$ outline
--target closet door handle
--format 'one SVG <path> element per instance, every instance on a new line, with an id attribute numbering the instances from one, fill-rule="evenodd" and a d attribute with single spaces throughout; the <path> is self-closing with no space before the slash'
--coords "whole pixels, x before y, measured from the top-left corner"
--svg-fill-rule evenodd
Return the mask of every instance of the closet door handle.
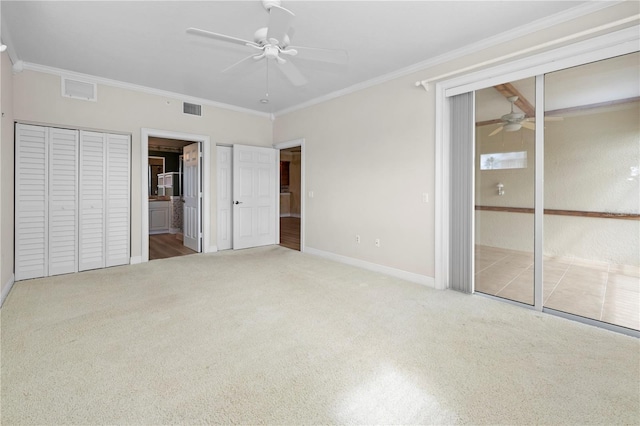
<path id="1" fill-rule="evenodd" d="M 239 201 L 235 201 L 235 203 L 236 205 L 241 204 L 243 203 Z"/>

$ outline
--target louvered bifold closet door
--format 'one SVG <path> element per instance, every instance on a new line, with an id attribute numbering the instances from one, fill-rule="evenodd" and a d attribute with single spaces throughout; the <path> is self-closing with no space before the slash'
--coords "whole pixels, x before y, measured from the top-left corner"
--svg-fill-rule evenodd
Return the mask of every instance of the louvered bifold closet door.
<path id="1" fill-rule="evenodd" d="M 15 147 L 15 281 L 46 276 L 48 272 L 47 266 L 48 232 L 48 199 L 47 195 L 48 187 L 48 128 L 44 127 L 16 124 Z"/>
<path id="2" fill-rule="evenodd" d="M 48 275 L 56 275 L 77 272 L 78 268 L 78 252 L 77 248 L 78 232 L 78 219 L 77 215 L 78 203 L 78 131 L 65 129 L 49 128 L 49 135 L 49 235 L 48 262 L 49 268 Z"/>
<path id="3" fill-rule="evenodd" d="M 101 268 L 105 267 L 105 234 L 106 230 L 105 211 L 106 182 L 105 178 L 106 168 L 106 135 L 102 133 L 80 131 L 80 168 L 79 191 L 80 200 L 79 219 L 79 271 Z"/>
<path id="4" fill-rule="evenodd" d="M 129 264 L 130 255 L 130 136 L 124 135 L 107 134 L 106 191 L 106 266 Z"/>

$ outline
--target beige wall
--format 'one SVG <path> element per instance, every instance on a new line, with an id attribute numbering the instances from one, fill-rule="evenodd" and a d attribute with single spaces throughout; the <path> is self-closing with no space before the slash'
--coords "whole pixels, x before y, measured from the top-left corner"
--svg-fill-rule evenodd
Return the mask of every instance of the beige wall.
<path id="1" fill-rule="evenodd" d="M 640 102 L 621 107 L 593 110 L 579 115 L 565 116 L 564 122 L 548 122 L 545 126 L 545 171 L 544 182 L 545 208 L 551 209 L 601 212 L 640 213 L 640 183 L 638 179 L 628 180 L 631 166 L 640 165 Z M 636 266 L 640 265 L 640 221 L 628 220 L 545 215 L 544 228 L 544 253 L 548 255 L 574 257 Z M 482 153 L 502 152 L 524 150 L 528 152 L 529 164 L 527 169 L 479 171 L 479 159 L 476 157 L 476 204 L 494 206 L 533 207 L 534 160 L 533 132 L 528 130 L 487 137 L 496 126 L 484 126 L 477 129 L 477 157 Z M 519 250 L 533 251 L 533 215 L 517 213 L 478 211 L 476 215 L 476 241 L 480 244 Z M 505 185 L 505 195 L 498 197 L 496 185 L 499 181 Z"/>
<path id="2" fill-rule="evenodd" d="M 0 54 L 0 100 L 2 116 L 0 127 L 0 256 L 0 278 L 1 294 L 5 294 L 13 278 L 14 249 L 13 242 L 13 224 L 14 210 L 13 205 L 14 193 L 14 139 L 13 96 L 13 75 L 9 55 L 5 52 Z"/>
<path id="3" fill-rule="evenodd" d="M 305 192 L 313 191 L 315 197 L 306 199 L 305 209 L 306 231 L 306 246 L 316 249 L 428 276 L 433 276 L 433 233 L 434 221 L 432 204 L 421 203 L 421 194 L 428 191 L 433 197 L 433 150 L 431 125 L 434 113 L 429 114 L 428 94 L 413 87 L 415 79 L 402 78 L 276 118 L 273 137 L 276 142 L 295 139 L 301 137 L 305 138 Z M 382 241 L 378 249 L 373 243 L 377 237 Z M 356 243 L 355 235 L 361 235 L 361 244 Z"/>
<path id="4" fill-rule="evenodd" d="M 183 114 L 180 100 L 102 85 L 98 85 L 98 102 L 91 102 L 61 97 L 60 76 L 30 71 L 25 71 L 14 76 L 14 110 L 15 120 L 78 128 L 88 128 L 116 132 L 130 133 L 132 138 L 132 235 L 131 257 L 141 256 L 141 215 L 142 197 L 146 197 L 146 193 L 141 193 L 140 171 L 141 155 L 141 128 L 149 128 L 210 136 L 212 144 L 221 143 L 230 144 L 237 143 L 260 146 L 272 146 L 271 120 L 265 117 L 203 105 L 203 117 L 194 117 Z M 216 242 L 216 173 L 212 171 L 210 183 L 211 193 L 210 242 Z M 211 147 L 211 165 L 216 165 L 216 151 Z"/>

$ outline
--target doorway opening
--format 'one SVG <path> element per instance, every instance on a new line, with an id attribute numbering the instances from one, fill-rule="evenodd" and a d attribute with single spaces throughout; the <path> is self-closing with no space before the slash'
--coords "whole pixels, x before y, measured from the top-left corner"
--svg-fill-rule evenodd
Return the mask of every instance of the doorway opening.
<path id="1" fill-rule="evenodd" d="M 142 153 L 141 158 L 142 210 L 140 231 L 141 255 L 139 259 L 132 258 L 132 264 L 150 260 L 211 251 L 208 239 L 210 225 L 204 218 L 209 217 L 208 183 L 209 179 L 209 144 L 210 140 L 209 136 L 150 129 L 142 129 L 141 142 Z M 153 179 L 152 172 L 157 172 L 160 166 L 152 167 L 153 157 L 164 157 L 164 171 Z"/>
<path id="2" fill-rule="evenodd" d="M 148 190 L 149 207 L 148 211 L 149 223 L 148 245 L 149 249 L 149 260 L 153 260 L 193 254 L 199 252 L 185 244 L 184 231 L 184 207 L 185 202 L 184 179 L 184 150 L 191 145 L 199 152 L 200 148 L 197 142 L 155 137 L 149 137 L 148 154 L 149 185 Z"/>
<path id="3" fill-rule="evenodd" d="M 302 157 L 301 152 L 301 146 L 294 147 L 280 150 L 279 168 L 280 172 L 280 186 L 279 190 L 280 216 L 280 229 L 279 233 L 281 246 L 300 251 L 301 247 L 301 176 L 301 161 Z"/>

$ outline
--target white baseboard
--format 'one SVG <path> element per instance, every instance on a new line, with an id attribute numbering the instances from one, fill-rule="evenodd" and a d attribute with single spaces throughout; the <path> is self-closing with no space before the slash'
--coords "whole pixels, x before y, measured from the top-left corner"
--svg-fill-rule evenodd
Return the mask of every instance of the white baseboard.
<path id="1" fill-rule="evenodd" d="M 169 233 L 172 234 L 176 234 L 181 232 L 182 231 L 181 228 L 169 228 Z"/>
<path id="2" fill-rule="evenodd" d="M 309 247 L 305 247 L 305 253 L 342 263 L 391 276 L 415 283 L 423 285 L 431 288 L 435 288 L 435 281 L 433 277 L 414 273 L 369 262 L 362 260 L 340 255 L 333 253 L 324 251 Z"/>
<path id="3" fill-rule="evenodd" d="M 3 285 L 3 289 L 1 293 L 0 300 L 0 306 L 1 308 L 3 304 L 10 292 L 12 288 L 14 283 L 15 283 L 14 274 L 12 273 L 9 278 L 7 282 Z"/>
<path id="4" fill-rule="evenodd" d="M 157 230 L 151 231 L 150 229 L 149 234 L 149 235 L 164 234 L 169 233 L 169 229 L 167 228 L 168 229 Z"/>
<path id="5" fill-rule="evenodd" d="M 214 246 L 210 246 L 203 252 L 208 253 L 214 253 L 218 251 L 218 249 L 217 245 L 212 245 Z"/>
<path id="6" fill-rule="evenodd" d="M 130 264 L 138 264 L 142 263 L 142 256 L 132 256 L 130 260 Z"/>

